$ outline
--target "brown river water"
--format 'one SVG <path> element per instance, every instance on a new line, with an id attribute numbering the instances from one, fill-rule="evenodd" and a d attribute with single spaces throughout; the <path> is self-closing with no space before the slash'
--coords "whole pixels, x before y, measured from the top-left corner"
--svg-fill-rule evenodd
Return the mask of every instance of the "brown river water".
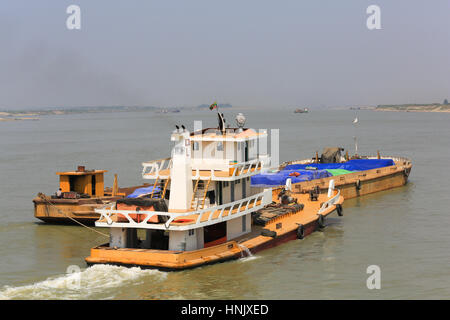
<path id="1" fill-rule="evenodd" d="M 0 295 L 0 299 L 450 299 L 450 214 L 449 206 L 450 114 L 358 111 L 359 121 L 357 131 L 359 154 L 382 154 L 408 157 L 414 162 L 408 185 L 400 188 L 344 201 L 344 217 L 333 216 L 327 220 L 328 226 L 321 232 L 316 232 L 302 240 L 295 240 L 244 259 L 178 272 L 166 272 L 100 265 L 87 268 L 84 260 L 90 248 L 106 241 L 102 236 L 80 226 L 58 226 L 41 223 L 34 218 L 32 198 L 39 192 L 53 194 L 59 185 L 55 171 L 71 170 L 82 164 L 89 169 L 107 169 L 106 185 L 111 187 L 114 173 L 118 174 L 120 186 L 141 184 L 141 162 L 170 156 L 170 134 L 176 123 L 192 129 L 194 120 L 203 120 L 204 126 L 216 126 L 216 112 L 204 110 L 164 114 L 149 112 L 103 113 L 44 116 L 38 121 L 0 122 Z M 327 146 L 341 146 L 353 152 L 355 129 L 352 123 L 356 111 L 312 111 L 307 114 L 295 114 L 289 109 L 258 110 L 233 108 L 222 110 L 231 124 L 238 111 L 247 116 L 247 126 L 254 128 L 280 129 L 280 161 L 309 158 Z M 378 265 L 381 271 L 381 288 L 369 290 L 365 282 L 369 276 L 366 271 L 369 265 Z M 68 266 L 80 266 L 80 287 L 68 286 L 74 274 L 67 274 Z"/>

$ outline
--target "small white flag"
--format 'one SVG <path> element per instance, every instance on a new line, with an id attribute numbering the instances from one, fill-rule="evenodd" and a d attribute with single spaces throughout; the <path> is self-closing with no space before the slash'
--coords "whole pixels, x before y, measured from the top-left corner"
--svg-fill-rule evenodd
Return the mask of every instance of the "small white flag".
<path id="1" fill-rule="evenodd" d="M 354 125 L 355 124 L 358 122 L 358 118 L 356 117 L 353 121 Z"/>

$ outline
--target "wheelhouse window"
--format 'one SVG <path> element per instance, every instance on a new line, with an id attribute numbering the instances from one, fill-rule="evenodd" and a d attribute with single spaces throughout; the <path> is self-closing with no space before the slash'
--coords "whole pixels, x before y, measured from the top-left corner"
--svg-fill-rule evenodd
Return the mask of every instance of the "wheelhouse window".
<path id="1" fill-rule="evenodd" d="M 185 147 L 181 147 L 179 146 L 174 148 L 174 153 L 178 155 L 180 155 L 184 154 L 185 149 L 183 148 Z"/>

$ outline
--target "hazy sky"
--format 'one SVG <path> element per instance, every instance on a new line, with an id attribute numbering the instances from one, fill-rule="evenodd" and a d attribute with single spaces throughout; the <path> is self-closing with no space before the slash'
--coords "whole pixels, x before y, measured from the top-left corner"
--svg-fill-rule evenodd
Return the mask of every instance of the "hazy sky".
<path id="1" fill-rule="evenodd" d="M 450 96 L 450 1 L 374 0 L 322 0 L 294 1 L 230 0 L 165 0 L 145 1 L 57 0 L 40 1 L 4 0 L 0 5 L 0 109 L 11 109 L 39 107 L 115 105 L 193 106 L 214 101 L 242 106 L 276 107 L 280 106 L 325 106 L 441 102 Z M 66 9 L 71 3 L 81 7 L 81 30 L 68 30 L 66 26 Z M 368 30 L 366 9 L 371 3 L 381 7 L 381 30 Z"/>

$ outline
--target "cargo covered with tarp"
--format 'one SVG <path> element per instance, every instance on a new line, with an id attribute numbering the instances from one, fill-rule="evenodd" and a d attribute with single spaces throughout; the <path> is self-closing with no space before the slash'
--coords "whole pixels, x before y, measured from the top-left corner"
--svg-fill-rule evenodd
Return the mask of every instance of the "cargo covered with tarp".
<path id="1" fill-rule="evenodd" d="M 304 169 L 313 170 L 339 169 L 341 169 L 352 171 L 362 171 L 395 165 L 393 159 L 354 159 L 346 162 L 338 163 L 321 163 L 299 164 L 294 164 L 288 165 L 281 171 L 288 170 L 306 170 Z"/>
<path id="2" fill-rule="evenodd" d="M 356 171 L 352 171 L 343 169 L 326 169 L 332 176 L 336 176 L 340 175 L 347 174 L 355 172 Z"/>
<path id="3" fill-rule="evenodd" d="M 355 159 L 340 163 L 321 163 L 299 164 L 293 164 L 289 165 L 277 172 L 269 172 L 251 176 L 251 186 L 272 186 L 285 185 L 288 178 L 290 178 L 292 183 L 296 183 L 345 174 L 357 171 L 362 171 L 395 165 L 393 159 Z"/>
<path id="4" fill-rule="evenodd" d="M 300 182 L 329 177 L 333 175 L 326 170 L 282 170 L 278 172 L 274 173 L 266 173 L 255 175 L 251 177 L 251 186 L 265 186 L 284 185 L 289 177 L 294 184 Z"/>
<path id="5" fill-rule="evenodd" d="M 160 188 L 156 186 L 154 189 L 153 186 L 148 186 L 150 187 L 145 187 L 137 189 L 134 192 L 127 196 L 127 198 L 137 198 L 142 197 L 146 195 L 152 194 L 152 193 L 156 196 L 161 190 Z"/>

